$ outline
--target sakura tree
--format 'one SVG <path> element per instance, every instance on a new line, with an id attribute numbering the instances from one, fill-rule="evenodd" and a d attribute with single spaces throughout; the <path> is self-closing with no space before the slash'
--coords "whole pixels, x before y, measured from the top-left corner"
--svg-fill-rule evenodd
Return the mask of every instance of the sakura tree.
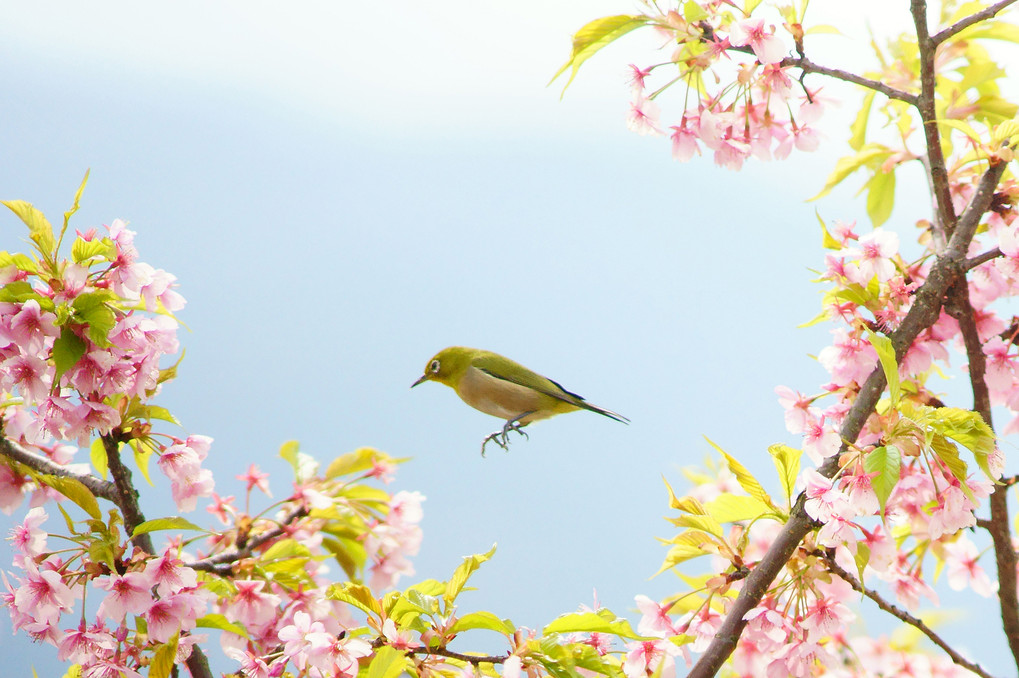
<path id="1" fill-rule="evenodd" d="M 910 1 L 914 32 L 875 48 L 875 70 L 860 74 L 811 60 L 806 47 L 827 32 L 806 22 L 807 3 L 785 7 L 690 0 L 592 21 L 577 33 L 567 65 L 571 77 L 599 48 L 636 29 L 652 32 L 663 47 L 656 63 L 632 66 L 630 128 L 642 134 L 668 136 L 677 161 L 710 151 L 716 163 L 731 169 L 818 148 L 829 82 L 852 85 L 864 94 L 845 156 L 834 169 L 817 199 L 855 173 L 862 173 L 871 228 L 839 221 L 821 222 L 823 303 L 815 323 L 830 323 L 833 341 L 816 356 L 831 378 L 810 395 L 783 385 L 777 391 L 789 433 L 802 436 L 801 447 L 761 442 L 775 462 L 776 481 L 755 478 L 730 452 L 683 497 L 667 487 L 675 527 L 661 570 L 678 569 L 689 588 L 658 602 L 636 594 L 637 624 L 598 606 L 564 614 L 540 629 L 518 628 L 494 612 L 462 610 L 459 598 L 470 577 L 494 552 L 468 556 L 446 581 L 405 582 L 421 540 L 422 495 L 384 489 L 402 461 L 366 447 L 321 464 L 288 441 L 279 451 L 293 469 L 292 488 L 278 499 L 258 466 L 238 469 L 248 491 L 243 503 L 219 495 L 203 461 L 215 451 L 208 436 L 181 434 L 173 414 L 155 403 L 162 387 L 177 376 L 177 312 L 185 306 L 173 275 L 143 263 L 124 222 L 71 231 L 85 180 L 57 229 L 27 201 L 3 202 L 27 227 L 32 251 L 0 254 L 0 511 L 20 514 L 9 535 L 17 556 L 3 567 L 3 600 L 17 633 L 51 645 L 71 676 L 125 676 L 212 675 L 206 656 L 213 651 L 231 659 L 239 675 L 392 678 L 401 675 L 610 676 L 737 675 L 988 675 L 979 657 L 965 656 L 915 613 L 921 597 L 937 602 L 932 580 L 942 572 L 951 587 L 998 599 L 1008 648 L 1019 669 L 1019 612 L 1016 547 L 1007 498 L 1017 476 L 1008 474 L 999 439 L 1019 427 L 1019 319 L 1003 315 L 1002 305 L 1019 290 L 1019 239 L 1014 222 L 1017 188 L 1009 166 L 1019 134 L 1015 105 L 1000 94 L 1005 75 L 986 45 L 989 40 L 1019 42 L 1019 28 L 996 18 L 1013 0 L 986 5 L 945 2 L 935 17 L 920 0 Z M 929 181 L 931 204 L 913 216 L 913 237 L 890 224 L 897 172 L 919 164 Z M 862 599 L 934 643 L 933 651 L 848 632 Z M 140 478 L 169 485 L 180 515 L 207 507 L 218 524 L 178 516 L 144 517 L 139 506 Z M 963 355 L 973 402 L 948 403 L 943 383 L 953 352 Z M 505 647 L 496 654 L 459 650 L 480 631 L 500 634 Z M 674 108 L 672 124 L 662 122 L 660 107 Z M 1010 421 L 996 433 L 993 409 Z"/>

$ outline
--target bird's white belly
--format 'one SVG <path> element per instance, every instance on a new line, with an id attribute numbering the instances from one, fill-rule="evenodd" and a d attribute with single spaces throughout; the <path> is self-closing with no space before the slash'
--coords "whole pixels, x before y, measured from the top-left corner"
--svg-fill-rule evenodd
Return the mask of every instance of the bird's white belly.
<path id="1" fill-rule="evenodd" d="M 464 402 L 484 413 L 507 420 L 513 419 L 525 413 L 538 411 L 541 404 L 541 394 L 531 389 L 490 375 L 481 370 L 471 367 L 466 372 L 456 389 L 458 394 Z M 544 417 L 540 416 L 528 416 L 528 421 Z"/>

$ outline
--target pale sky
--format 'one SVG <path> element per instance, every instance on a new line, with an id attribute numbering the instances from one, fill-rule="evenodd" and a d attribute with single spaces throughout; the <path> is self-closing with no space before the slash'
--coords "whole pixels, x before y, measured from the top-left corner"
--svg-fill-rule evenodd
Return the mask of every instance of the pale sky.
<path id="1" fill-rule="evenodd" d="M 715 168 L 707 157 L 682 165 L 670 160 L 667 140 L 635 136 L 625 129 L 627 63 L 646 59 L 655 41 L 634 35 L 589 61 L 563 100 L 548 81 L 568 55 L 570 34 L 591 18 L 635 10 L 630 0 L 415 3 L 249 2 L 14 2 L 0 25 L 1 198 L 31 200 L 53 219 L 66 209 L 86 167 L 93 173 L 74 227 L 85 229 L 122 218 L 131 222 L 143 260 L 179 276 L 186 355 L 178 381 L 166 387 L 161 401 L 182 419 L 187 431 L 215 437 L 209 460 L 220 494 L 243 494 L 234 478 L 252 459 L 271 472 L 275 496 L 287 493 L 289 472 L 276 455 L 281 442 L 295 438 L 323 461 L 366 444 L 409 458 L 391 489 L 419 490 L 427 496 L 417 578 L 447 579 L 463 556 L 500 546 L 473 581 L 480 590 L 463 597 L 464 610 L 485 609 L 534 628 L 593 599 L 631 618 L 634 594 L 663 597 L 678 588 L 672 574 L 650 580 L 666 552 L 654 538 L 672 536 L 662 475 L 681 491 L 681 468 L 704 460 L 709 436 L 777 489 L 766 446 L 789 441 L 773 390 L 779 384 L 812 393 L 827 377 L 811 358 L 827 343 L 826 328 L 796 329 L 819 311 L 820 289 L 808 282 L 824 261 L 814 209 L 828 219 L 862 219 L 863 205 L 852 200 L 855 182 L 822 203 L 806 204 L 844 148 L 845 132 L 833 126 L 820 153 L 731 173 Z M 537 424 L 506 453 L 477 454 L 481 438 L 501 425 L 434 383 L 409 391 L 431 354 L 452 343 L 497 350 L 632 420 L 630 427 L 582 411 Z M 54 653 L 8 635 L 9 621 L 0 614 L 0 649 L 19 648 L 10 676 L 49 675 Z M 142 499 L 148 517 L 174 513 L 165 481 Z M 843 60 L 867 39 L 832 38 L 817 54 Z M 7 217 L 1 250 L 23 247 L 19 224 Z M 856 2 L 852 14 L 828 19 L 844 30 L 860 26 L 863 13 Z M 464 638 L 456 649 L 499 648 L 491 639 Z M 921 214 L 899 209 L 904 241 Z M 885 28 L 897 22 L 887 3 L 875 4 Z M 847 4 L 814 2 L 810 11 L 843 11 Z M 213 518 L 200 510 L 188 518 L 211 526 Z M 901 186 L 900 203 L 923 188 Z"/>

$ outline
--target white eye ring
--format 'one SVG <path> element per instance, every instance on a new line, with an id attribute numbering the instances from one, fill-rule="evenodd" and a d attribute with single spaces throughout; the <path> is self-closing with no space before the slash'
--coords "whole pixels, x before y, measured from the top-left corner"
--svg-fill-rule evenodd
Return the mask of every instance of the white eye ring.
<path id="1" fill-rule="evenodd" d="M 430 365 L 429 369 L 431 373 L 436 374 L 440 371 L 440 360 L 433 360 Z"/>

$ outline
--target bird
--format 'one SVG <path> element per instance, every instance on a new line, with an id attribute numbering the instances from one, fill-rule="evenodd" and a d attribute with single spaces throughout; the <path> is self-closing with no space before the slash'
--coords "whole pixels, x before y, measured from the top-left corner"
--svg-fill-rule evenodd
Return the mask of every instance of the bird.
<path id="1" fill-rule="evenodd" d="M 626 424 L 630 423 L 629 419 L 615 412 L 593 405 L 580 396 L 567 390 L 558 383 L 534 372 L 514 361 L 490 351 L 453 345 L 441 350 L 428 361 L 422 375 L 410 386 L 413 388 L 427 381 L 436 381 L 452 388 L 465 403 L 482 412 L 506 420 L 503 428 L 485 437 L 482 442 L 481 453 L 484 458 L 486 445 L 491 441 L 508 451 L 509 431 L 515 431 L 527 438 L 527 433 L 521 429 L 532 422 L 563 413 L 582 409 L 594 412 Z"/>

